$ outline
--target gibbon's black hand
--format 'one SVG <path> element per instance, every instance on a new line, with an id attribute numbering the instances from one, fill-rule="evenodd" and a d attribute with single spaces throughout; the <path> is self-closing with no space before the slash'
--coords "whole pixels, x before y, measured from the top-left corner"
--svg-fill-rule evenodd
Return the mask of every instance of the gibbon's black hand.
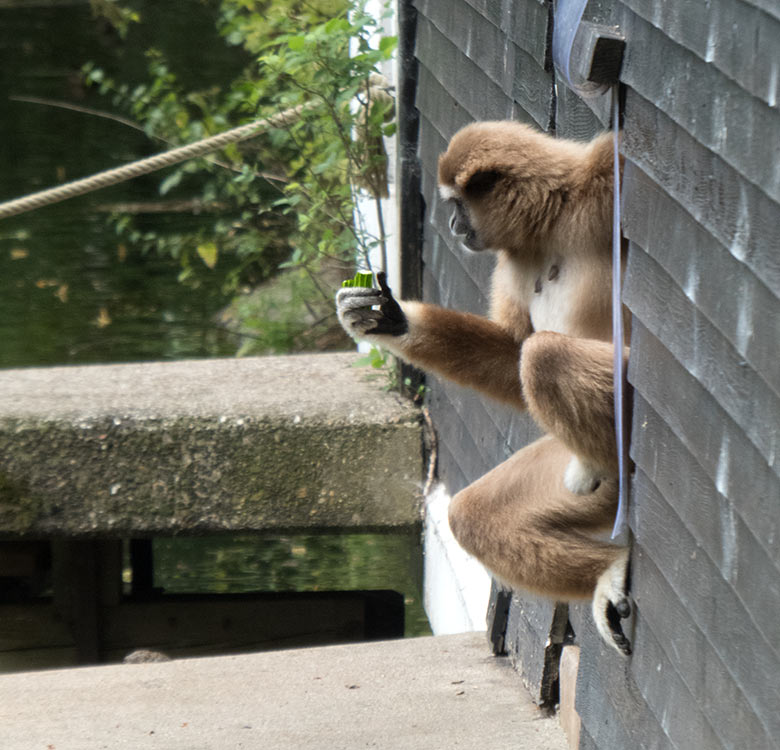
<path id="1" fill-rule="evenodd" d="M 377 277 L 380 288 L 342 287 L 336 295 L 336 306 L 339 320 L 349 335 L 359 340 L 374 334 L 400 336 L 408 332 L 408 322 L 399 304 L 394 298 L 386 282 L 385 273 L 378 273 Z"/>
<path id="2" fill-rule="evenodd" d="M 378 272 L 377 279 L 382 295 L 385 300 L 381 303 L 379 311 L 381 315 L 377 322 L 376 326 L 369 332 L 373 334 L 385 334 L 397 336 L 407 333 L 408 329 L 408 325 L 407 320 L 400 306 L 393 296 L 392 292 L 386 282 L 386 272 Z"/>

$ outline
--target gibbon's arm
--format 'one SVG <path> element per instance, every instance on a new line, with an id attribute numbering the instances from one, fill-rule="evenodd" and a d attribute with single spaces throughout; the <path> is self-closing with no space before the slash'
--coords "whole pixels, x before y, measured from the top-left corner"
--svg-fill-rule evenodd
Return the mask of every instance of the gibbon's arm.
<path id="1" fill-rule="evenodd" d="M 371 342 L 388 350 L 408 363 L 447 378 L 461 385 L 471 387 L 497 400 L 521 409 L 526 408 L 521 386 L 519 367 L 521 344 L 505 329 L 489 319 L 420 302 L 396 301 L 385 281 L 385 274 L 380 273 L 376 276 L 381 289 L 357 288 L 341 288 L 336 297 L 339 320 L 346 331 L 354 338 Z"/>

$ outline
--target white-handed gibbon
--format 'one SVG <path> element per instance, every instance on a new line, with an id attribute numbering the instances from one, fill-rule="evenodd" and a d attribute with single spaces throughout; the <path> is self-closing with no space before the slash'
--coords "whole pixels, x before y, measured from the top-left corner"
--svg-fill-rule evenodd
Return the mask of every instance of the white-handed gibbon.
<path id="1" fill-rule="evenodd" d="M 593 616 L 601 636 L 621 653 L 631 653 L 619 620 L 631 612 L 625 589 L 628 549 L 594 538 L 613 524 L 617 501 L 617 455 L 614 429 L 611 288 L 613 165 L 612 135 L 604 134 L 587 143 L 557 139 L 515 122 L 484 122 L 468 125 L 454 136 L 438 164 L 440 195 L 452 204 L 450 230 L 469 251 L 493 250 L 498 256 L 492 279 L 490 319 L 417 301 L 395 300 L 382 274 L 377 275 L 380 289 L 343 288 L 336 297 L 341 324 L 351 336 L 377 344 L 408 362 L 530 413 L 548 434 L 522 450 L 457 494 L 451 502 L 449 520 L 456 539 L 504 584 L 561 600 L 593 597 Z"/>

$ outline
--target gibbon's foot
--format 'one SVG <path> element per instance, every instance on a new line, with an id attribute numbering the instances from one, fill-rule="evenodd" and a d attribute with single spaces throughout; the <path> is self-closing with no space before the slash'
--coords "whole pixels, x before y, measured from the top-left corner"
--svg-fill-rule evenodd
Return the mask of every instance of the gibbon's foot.
<path id="1" fill-rule="evenodd" d="M 603 640 L 622 654 L 628 656 L 632 653 L 630 641 L 623 632 L 621 620 L 628 617 L 631 613 L 631 606 L 625 590 L 625 586 L 628 558 L 628 548 L 621 551 L 620 555 L 598 579 L 595 590 L 592 605 L 593 618 L 597 629 Z"/>
<path id="2" fill-rule="evenodd" d="M 380 289 L 371 288 L 347 287 L 339 290 L 336 297 L 337 312 L 339 320 L 346 331 L 355 338 L 361 338 L 368 335 L 383 334 L 398 336 L 405 334 L 408 330 L 408 324 L 405 315 L 386 283 L 386 274 L 382 271 L 376 275 Z"/>
<path id="3" fill-rule="evenodd" d="M 596 491 L 601 483 L 601 478 L 599 473 L 587 465 L 579 458 L 579 457 L 574 456 L 569 462 L 566 468 L 564 476 L 564 484 L 568 490 L 574 494 L 581 495 L 586 495 Z"/>

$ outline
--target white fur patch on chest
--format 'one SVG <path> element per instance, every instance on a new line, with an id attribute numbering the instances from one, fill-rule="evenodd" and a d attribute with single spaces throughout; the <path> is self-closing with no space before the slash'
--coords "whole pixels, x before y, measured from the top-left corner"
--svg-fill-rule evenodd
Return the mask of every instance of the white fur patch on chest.
<path id="1" fill-rule="evenodd" d="M 529 304 L 529 310 L 532 324 L 534 331 L 549 331 L 566 334 L 571 332 L 570 317 L 571 298 L 574 292 L 571 276 L 567 282 L 567 274 L 561 273 L 558 277 L 551 281 L 543 276 L 537 283 L 537 289 L 541 283 L 541 289 L 534 291 Z"/>

